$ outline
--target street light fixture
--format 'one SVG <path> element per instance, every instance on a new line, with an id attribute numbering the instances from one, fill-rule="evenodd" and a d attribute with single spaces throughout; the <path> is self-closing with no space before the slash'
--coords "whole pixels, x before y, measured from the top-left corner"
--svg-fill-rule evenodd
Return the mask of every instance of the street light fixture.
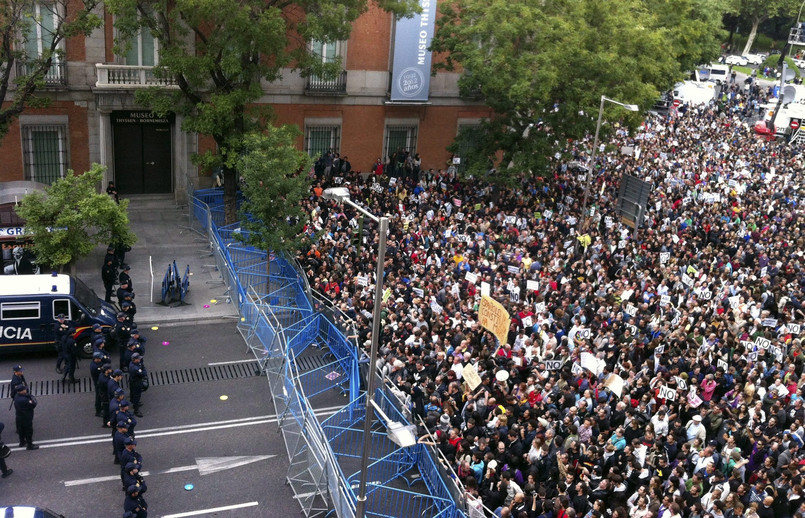
<path id="1" fill-rule="evenodd" d="M 369 372 L 366 387 L 366 412 L 363 435 L 363 447 L 361 460 L 359 490 L 356 505 L 356 518 L 364 518 L 366 506 L 366 490 L 369 455 L 371 444 L 371 427 L 374 416 L 375 404 L 373 400 L 374 385 L 380 328 L 380 320 L 383 289 L 384 264 L 389 220 L 386 216 L 378 217 L 350 199 L 349 190 L 344 187 L 326 188 L 322 194 L 323 199 L 332 200 L 349 205 L 377 223 L 379 227 L 379 239 L 376 272 L 376 280 L 369 365 Z M 389 436 L 394 442 L 402 446 L 408 444 L 409 440 L 405 438 L 404 430 L 392 429 L 387 425 Z M 395 437 L 400 438 L 401 443 L 396 441 Z"/>
<path id="2" fill-rule="evenodd" d="M 582 218 L 586 222 L 587 212 L 587 208 L 590 186 L 594 169 L 595 159 L 598 146 L 599 135 L 605 102 L 609 102 L 620 106 L 630 111 L 636 112 L 639 111 L 639 106 L 634 104 L 627 104 L 606 97 L 602 95 L 601 98 L 599 111 L 593 146 L 592 152 L 587 171 L 582 212 Z"/>

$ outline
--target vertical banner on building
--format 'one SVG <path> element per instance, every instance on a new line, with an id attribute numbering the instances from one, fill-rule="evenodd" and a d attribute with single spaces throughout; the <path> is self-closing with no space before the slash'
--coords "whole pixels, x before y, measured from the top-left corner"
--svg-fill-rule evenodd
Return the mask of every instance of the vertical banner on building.
<path id="1" fill-rule="evenodd" d="M 401 18 L 396 21 L 394 41 L 393 71 L 391 91 L 391 101 L 428 101 L 432 56 L 429 48 L 434 32 L 437 0 L 418 0 L 422 11 L 410 18 Z"/>

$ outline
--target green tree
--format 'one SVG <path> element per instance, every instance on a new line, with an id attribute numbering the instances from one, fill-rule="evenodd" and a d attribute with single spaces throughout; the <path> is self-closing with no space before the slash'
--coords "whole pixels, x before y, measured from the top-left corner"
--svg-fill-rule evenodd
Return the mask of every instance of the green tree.
<path id="1" fill-rule="evenodd" d="M 467 172 L 509 182 L 519 181 L 521 173 L 532 172 L 543 177 L 547 163 L 560 143 L 582 138 L 594 130 L 601 95 L 646 108 L 696 64 L 708 61 L 719 54 L 720 10 L 705 0 L 624 0 L 616 2 L 604 0 L 455 0 L 442 4 L 432 49 L 445 54 L 445 61 L 434 68 L 465 71 L 458 84 L 465 94 L 479 90 L 495 114 L 483 122 L 480 129 L 471 131 L 474 148 Z M 640 121 L 640 116 L 607 103 L 607 117 L 622 117 L 632 126 Z M 489 175 L 491 157 L 501 164 L 496 175 Z"/>
<path id="2" fill-rule="evenodd" d="M 224 174 L 225 221 L 232 224 L 237 218 L 236 204 L 237 174 L 233 167 L 242 149 L 244 134 L 263 128 L 270 115 L 253 104 L 263 95 L 262 82 L 276 81 L 287 67 L 298 70 L 305 76 L 313 74 L 332 78 L 341 68 L 340 59 L 327 63 L 313 52 L 311 42 L 320 41 L 332 43 L 348 39 L 354 21 L 368 8 L 366 0 L 107 0 L 105 4 L 116 18 L 118 52 L 124 51 L 128 42 L 142 26 L 159 40 L 159 60 L 156 73 L 175 79 L 179 88 L 175 91 L 154 89 L 138 92 L 138 100 L 159 112 L 175 111 L 185 116 L 183 130 L 212 136 L 217 146 L 217 151 L 197 158 L 198 164 L 208 168 L 222 167 Z M 375 0 L 380 7 L 397 14 L 407 14 L 418 8 L 416 0 Z"/>
<path id="3" fill-rule="evenodd" d="M 121 200 L 119 205 L 107 194 L 97 192 L 97 186 L 103 179 L 104 167 L 94 163 L 90 171 L 76 176 L 71 169 L 64 178 L 58 180 L 43 191 L 36 191 L 25 195 L 15 209 L 18 215 L 25 220 L 26 230 L 32 234 L 34 250 L 38 263 L 62 270 L 72 271 L 76 261 L 90 254 L 98 244 L 117 242 L 131 246 L 137 239 L 130 229 L 127 212 L 128 200 Z"/>
<path id="4" fill-rule="evenodd" d="M 744 48 L 742 54 L 749 54 L 756 38 L 759 25 L 768 20 L 780 16 L 792 16 L 798 10 L 801 5 L 801 0 L 733 0 L 731 10 L 741 19 L 750 24 L 750 31 Z"/>
<path id="5" fill-rule="evenodd" d="M 260 249 L 289 251 L 295 249 L 298 237 L 305 221 L 301 203 L 310 190 L 306 175 L 312 164 L 312 159 L 293 145 L 299 133 L 295 127 L 285 126 L 279 128 L 269 127 L 266 132 L 245 134 L 241 148 L 241 152 L 233 166 L 243 177 L 243 187 L 244 201 L 240 208 L 241 232 L 239 236 L 243 241 Z"/>
<path id="6" fill-rule="evenodd" d="M 101 0 L 0 0 L 0 90 L 0 139 L 6 134 L 10 125 L 27 107 L 43 107 L 49 104 L 50 98 L 35 95 L 48 83 L 59 82 L 65 79 L 62 73 L 65 61 L 64 40 L 80 34 L 88 35 L 101 25 L 101 20 L 94 12 Z M 72 15 L 67 17 L 68 10 Z"/>

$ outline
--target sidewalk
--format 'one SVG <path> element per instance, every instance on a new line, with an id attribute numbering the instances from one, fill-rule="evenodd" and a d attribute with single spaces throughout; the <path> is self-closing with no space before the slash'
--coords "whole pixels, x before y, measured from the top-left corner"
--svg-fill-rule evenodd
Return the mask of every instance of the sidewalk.
<path id="1" fill-rule="evenodd" d="M 142 326 L 175 322 L 185 322 L 217 320 L 225 319 L 234 321 L 238 318 L 237 307 L 228 300 L 225 287 L 217 270 L 206 238 L 189 229 L 186 210 L 179 208 L 171 194 L 130 196 L 129 216 L 131 228 L 138 238 L 131 251 L 127 253 L 125 261 L 130 267 L 137 309 L 136 322 Z M 189 264 L 191 273 L 189 290 L 185 300 L 189 305 L 170 307 L 160 305 L 162 280 L 168 267 L 175 260 L 181 277 Z M 77 263 L 77 276 L 103 298 L 105 292 L 101 278 L 101 269 L 106 249 L 106 245 L 98 247 L 92 254 Z M 151 285 L 151 264 L 153 268 L 153 291 Z"/>

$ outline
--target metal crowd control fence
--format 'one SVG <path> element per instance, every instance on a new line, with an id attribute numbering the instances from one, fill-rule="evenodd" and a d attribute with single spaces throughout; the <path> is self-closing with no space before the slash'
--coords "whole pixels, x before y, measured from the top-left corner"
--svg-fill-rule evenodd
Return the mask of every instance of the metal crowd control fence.
<path id="1" fill-rule="evenodd" d="M 359 363 L 363 358 L 357 343 L 346 338 L 355 335 L 354 323 L 325 300 L 317 300 L 307 284 L 304 274 L 293 259 L 283 254 L 273 255 L 246 245 L 237 239 L 238 225 L 223 225 L 223 194 L 220 189 L 196 190 L 188 200 L 188 208 L 192 215 L 191 227 L 207 238 L 230 301 L 236 304 L 241 317 L 238 329 L 267 377 L 290 465 L 286 478 L 305 516 L 335 513 L 339 518 L 355 518 L 356 496 L 337 459 L 357 458 L 360 454 L 361 423 L 366 414 L 366 395 L 360 395 Z M 367 517 L 420 517 L 461 518 L 466 516 L 441 478 L 431 452 L 421 444 L 403 451 L 382 432 L 373 430 L 370 455 L 379 476 L 386 476 L 389 484 L 396 484 L 401 465 L 417 471 L 428 492 L 424 493 L 377 483 L 370 484 Z M 349 394 L 350 404 L 323 422 L 319 422 L 308 399 L 324 391 L 337 388 Z M 334 360 L 321 367 L 300 374 L 296 358 L 313 344 L 326 346 Z M 374 400 L 391 419 L 408 423 L 396 399 L 386 393 L 387 389 L 377 389 Z M 391 462 L 407 458 L 392 470 Z"/>

